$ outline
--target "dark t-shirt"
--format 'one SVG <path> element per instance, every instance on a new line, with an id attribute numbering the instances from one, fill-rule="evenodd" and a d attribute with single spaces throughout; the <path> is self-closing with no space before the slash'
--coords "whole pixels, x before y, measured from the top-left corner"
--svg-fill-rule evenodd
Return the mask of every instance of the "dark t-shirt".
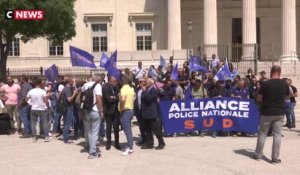
<path id="1" fill-rule="evenodd" d="M 26 82 L 22 84 L 21 87 L 20 100 L 25 100 L 29 91 L 30 89 L 31 91 L 32 87 L 30 83 Z"/>
<path id="2" fill-rule="evenodd" d="M 70 102 L 68 102 L 67 97 L 71 97 L 73 95 L 73 91 L 72 91 L 71 87 L 65 86 L 62 92 L 63 94 L 62 93 L 62 98 L 61 100 L 65 103 L 67 103 L 67 107 L 72 107 L 74 105 L 75 101 L 73 100 Z"/>
<path id="3" fill-rule="evenodd" d="M 167 89 L 161 88 L 159 92 L 159 97 L 161 101 L 168 100 L 172 100 L 173 98 L 176 94 L 175 90 L 172 88 Z"/>
<path id="4" fill-rule="evenodd" d="M 297 88 L 293 86 L 291 86 L 292 90 L 293 90 L 293 94 L 297 93 Z M 291 97 L 290 99 L 291 103 L 296 103 L 295 97 Z"/>
<path id="5" fill-rule="evenodd" d="M 286 111 L 285 106 L 285 99 L 289 94 L 289 87 L 285 80 L 277 79 L 270 79 L 270 80 L 263 82 L 259 91 L 259 95 L 260 93 L 262 95 L 261 114 L 268 116 L 277 115 L 284 115 Z"/>

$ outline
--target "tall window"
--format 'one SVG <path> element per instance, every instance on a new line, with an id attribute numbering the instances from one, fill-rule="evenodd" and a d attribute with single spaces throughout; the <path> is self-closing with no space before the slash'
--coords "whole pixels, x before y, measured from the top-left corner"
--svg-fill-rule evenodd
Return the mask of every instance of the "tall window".
<path id="1" fill-rule="evenodd" d="M 137 50 L 152 50 L 152 24 L 150 23 L 136 23 L 136 42 Z"/>
<path id="2" fill-rule="evenodd" d="M 107 51 L 107 24 L 93 24 L 91 25 L 92 29 L 92 40 L 93 52 L 102 52 Z"/>
<path id="3" fill-rule="evenodd" d="M 17 38 L 15 37 L 12 42 L 11 45 L 10 49 L 9 50 L 9 56 L 20 56 L 20 38 Z"/>
<path id="4" fill-rule="evenodd" d="M 63 43 L 57 44 L 59 45 L 53 45 L 50 41 L 49 46 L 49 55 L 52 56 L 62 56 L 63 54 Z"/>

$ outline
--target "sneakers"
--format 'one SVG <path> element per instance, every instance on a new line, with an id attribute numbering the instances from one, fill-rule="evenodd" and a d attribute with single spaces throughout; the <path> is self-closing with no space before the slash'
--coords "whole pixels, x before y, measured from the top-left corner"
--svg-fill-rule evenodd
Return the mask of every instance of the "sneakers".
<path id="1" fill-rule="evenodd" d="M 253 159 L 259 161 L 262 159 L 262 156 L 260 156 L 256 154 L 252 156 Z"/>
<path id="2" fill-rule="evenodd" d="M 49 142 L 50 141 L 49 137 L 45 137 L 44 143 L 45 142 Z"/>
<path id="3" fill-rule="evenodd" d="M 101 154 L 100 153 L 96 153 L 94 154 L 90 154 L 88 157 L 88 159 L 94 159 L 102 157 L 101 156 Z"/>
<path id="4" fill-rule="evenodd" d="M 272 160 L 272 164 L 276 164 L 281 163 L 281 159 L 279 159 L 273 158 Z"/>
<path id="5" fill-rule="evenodd" d="M 23 135 L 18 138 L 30 138 L 32 136 L 29 134 L 23 134 Z"/>
<path id="6" fill-rule="evenodd" d="M 37 136 L 33 136 L 33 143 L 36 143 L 37 141 Z"/>
<path id="7" fill-rule="evenodd" d="M 71 140 L 68 140 L 63 142 L 66 144 L 71 144 L 75 143 Z"/>
<path id="8" fill-rule="evenodd" d="M 135 151 L 133 149 L 125 148 L 127 149 L 123 152 L 122 153 L 121 155 L 123 156 L 127 156 L 133 153 Z"/>

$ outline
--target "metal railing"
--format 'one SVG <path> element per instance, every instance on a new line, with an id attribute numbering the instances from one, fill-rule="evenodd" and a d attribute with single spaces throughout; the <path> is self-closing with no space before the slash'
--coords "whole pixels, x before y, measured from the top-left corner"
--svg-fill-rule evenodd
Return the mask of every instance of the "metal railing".
<path id="1" fill-rule="evenodd" d="M 228 62 L 232 63 L 234 68 L 238 69 L 240 74 L 246 74 L 248 69 L 250 68 L 257 74 L 259 69 L 258 67 L 258 63 L 261 62 L 266 62 L 268 65 L 270 62 L 273 64 L 275 60 L 275 56 L 273 50 L 272 44 L 227 44 L 209 45 L 205 45 L 203 44 L 198 47 L 198 52 L 199 56 L 201 56 L 206 53 L 209 58 L 212 54 L 217 54 L 219 58 L 223 58 L 228 60 Z"/>
<path id="2" fill-rule="evenodd" d="M 217 55 L 221 58 L 225 58 L 229 59 L 234 62 L 238 62 L 242 60 L 244 56 L 249 57 L 251 57 L 255 58 L 260 61 L 270 61 L 274 60 L 274 55 L 273 48 L 272 44 L 227 44 L 207 45 L 201 44 L 198 48 L 198 53 L 200 57 L 204 54 L 210 54 L 206 52 L 214 53 L 211 51 L 215 51 Z"/>
<path id="3" fill-rule="evenodd" d="M 289 63 L 281 63 L 278 59 L 280 57 L 273 53 L 272 44 L 255 44 L 251 45 L 233 44 L 221 44 L 219 45 L 201 45 L 198 50 L 198 55 L 202 56 L 207 51 L 216 51 L 216 54 L 221 58 L 227 58 L 230 63 L 232 63 L 234 68 L 239 70 L 239 74 L 246 74 L 248 69 L 250 68 L 257 74 L 263 70 L 268 72 L 273 65 L 276 64 L 282 65 L 285 69 L 284 74 L 289 74 L 289 76 L 300 76 L 300 63 L 296 61 L 292 61 Z M 21 64 L 27 64 L 29 63 L 26 59 L 30 60 L 31 67 L 9 67 L 7 71 L 8 75 L 17 76 L 24 74 L 31 76 L 38 76 L 43 75 L 43 71 L 48 68 L 51 64 L 55 63 L 58 67 L 60 74 L 66 76 L 80 75 L 81 76 L 89 76 L 93 73 L 98 72 L 104 72 L 104 69 L 93 69 L 78 67 L 71 67 L 71 66 L 68 60 L 71 58 L 64 57 L 59 59 L 47 58 L 36 59 L 30 58 L 20 58 L 14 60 Z M 151 65 L 159 66 L 159 59 L 161 54 L 167 61 L 170 56 L 174 56 L 174 61 L 179 63 L 181 65 L 188 57 L 188 50 L 158 50 L 156 51 L 118 51 L 118 60 L 117 64 L 120 69 L 136 67 L 138 61 L 143 61 L 143 67 L 147 68 Z M 95 55 L 95 64 L 99 65 L 101 52 L 100 54 Z M 245 55 L 251 58 L 244 58 L 243 51 L 251 54 Z M 107 52 L 108 57 L 113 53 Z M 7 59 L 10 61 L 14 59 Z M 19 65 L 15 63 L 14 65 Z"/>

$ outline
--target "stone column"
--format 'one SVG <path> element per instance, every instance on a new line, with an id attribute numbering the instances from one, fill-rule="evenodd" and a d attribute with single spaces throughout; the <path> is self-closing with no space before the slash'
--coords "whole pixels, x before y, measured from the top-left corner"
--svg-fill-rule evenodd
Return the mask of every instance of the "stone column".
<path id="1" fill-rule="evenodd" d="M 256 28 L 256 0 L 243 0 L 243 53 L 242 60 L 254 60 L 255 52 L 255 44 L 257 43 Z"/>
<path id="2" fill-rule="evenodd" d="M 297 56 L 296 35 L 296 1 L 294 0 L 282 0 L 282 51 L 281 60 L 286 61 L 297 60 Z"/>
<path id="3" fill-rule="evenodd" d="M 168 5 L 168 49 L 171 50 L 181 50 L 181 0 L 169 0 L 167 1 Z"/>
<path id="4" fill-rule="evenodd" d="M 209 60 L 211 59 L 211 55 L 214 54 L 218 55 L 218 50 L 217 46 L 218 42 L 217 25 L 217 0 L 204 0 L 204 24 L 204 53 L 208 55 L 207 56 Z"/>

